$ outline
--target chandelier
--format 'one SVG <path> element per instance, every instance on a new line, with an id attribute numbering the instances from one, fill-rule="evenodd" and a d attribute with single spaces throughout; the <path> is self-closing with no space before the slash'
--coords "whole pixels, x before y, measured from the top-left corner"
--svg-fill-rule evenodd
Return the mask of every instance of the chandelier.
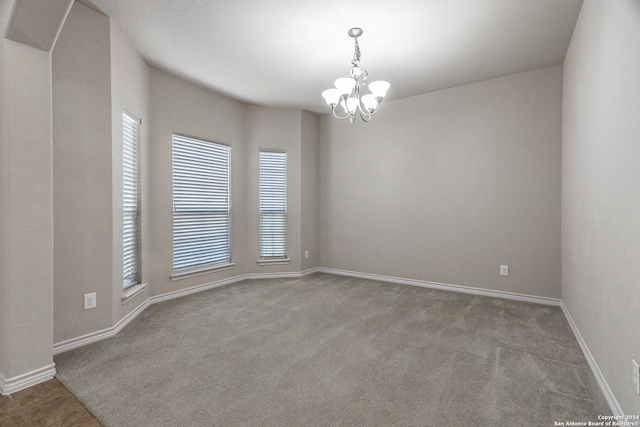
<path id="1" fill-rule="evenodd" d="M 350 73 L 338 79 L 334 82 L 335 88 L 325 90 L 322 95 L 329 106 L 334 116 L 341 120 L 348 118 L 352 124 L 355 122 L 358 113 L 364 122 L 369 122 L 371 118 L 378 110 L 381 103 L 390 85 L 387 81 L 375 81 L 367 84 L 368 72 L 360 68 L 360 63 L 361 55 L 357 38 L 362 35 L 363 29 L 355 27 L 349 30 L 348 35 L 355 39 L 355 50 L 353 58 L 351 62 L 352 66 Z M 368 86 L 370 94 L 365 94 L 361 96 L 361 90 L 364 86 Z M 336 110 L 339 104 L 340 108 L 338 112 Z"/>

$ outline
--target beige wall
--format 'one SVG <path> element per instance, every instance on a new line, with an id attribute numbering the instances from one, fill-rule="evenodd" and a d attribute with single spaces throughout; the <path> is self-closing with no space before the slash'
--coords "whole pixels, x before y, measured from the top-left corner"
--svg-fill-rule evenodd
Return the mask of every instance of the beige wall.
<path id="1" fill-rule="evenodd" d="M 560 296 L 560 164 L 562 67 L 552 67 L 386 103 L 370 123 L 352 125 L 325 115 L 320 121 L 320 164 L 321 200 L 320 235 L 321 265 L 325 267 L 556 298 Z M 509 264 L 510 277 L 499 277 L 499 264 Z"/>
<path id="2" fill-rule="evenodd" d="M 301 268 L 301 255 L 300 251 L 301 237 L 301 121 L 300 110 L 273 108 L 257 106 L 248 106 L 245 129 L 246 150 L 245 155 L 247 160 L 244 168 L 240 172 L 245 178 L 246 207 L 247 213 L 245 231 L 247 250 L 238 256 L 246 258 L 246 273 L 300 272 Z M 257 265 L 259 254 L 259 152 L 260 148 L 287 150 L 287 255 L 290 260 L 289 265 Z"/>
<path id="3" fill-rule="evenodd" d="M 0 0 L 0 34 L 5 35 L 10 19 L 12 10 L 16 1 L 17 0 Z"/>
<path id="4" fill-rule="evenodd" d="M 7 272 L 9 265 L 7 261 L 8 257 L 8 231 L 9 224 L 8 220 L 9 186 L 8 161 L 7 157 L 8 145 L 6 138 L 6 105 L 3 99 L 6 99 L 5 64 L 5 54 L 4 56 L 5 44 L 4 38 L 0 44 L 0 100 L 0 146 L 0 375 L 7 377 L 8 373 L 10 358 L 8 343 L 11 331 L 9 324 L 9 319 L 8 315 L 9 311 L 9 284 L 7 276 Z M 4 30 L 6 23 L 0 27 L 0 30 Z M 3 6 L 6 9 L 7 4 Z"/>
<path id="5" fill-rule="evenodd" d="M 58 342 L 112 326 L 112 235 L 112 153 L 110 55 L 110 27 L 109 18 L 77 2 L 73 6 L 63 27 L 52 53 L 53 93 L 53 162 L 54 224 L 54 308 L 54 340 Z M 83 311 L 83 293 L 97 292 L 97 308 Z"/>
<path id="6" fill-rule="evenodd" d="M 113 278 L 112 291 L 113 323 L 117 322 L 151 296 L 148 288 L 122 305 L 123 283 L 123 167 L 123 121 L 122 116 L 124 108 L 142 120 L 139 130 L 139 148 L 141 199 L 141 254 L 147 254 L 149 250 L 148 237 L 149 233 L 148 222 L 149 209 L 148 152 L 148 137 L 150 124 L 149 115 L 149 73 L 147 64 L 129 42 L 115 24 L 111 21 L 110 28 L 111 80 L 111 92 L 112 114 L 111 118 L 112 132 L 112 197 L 113 203 L 112 222 Z M 149 259 L 144 255 L 141 265 L 143 283 L 149 280 Z"/>
<path id="7" fill-rule="evenodd" d="M 56 0 L 43 7 L 40 3 L 21 0 L 0 2 L 0 31 L 4 37 L 0 43 L 0 393 L 10 393 L 51 378 L 55 373 L 52 357 L 53 331 L 53 273 L 52 138 L 52 80 L 50 47 L 55 43 L 57 32 L 73 0 Z"/>
<path id="8" fill-rule="evenodd" d="M 0 3 L 7 3 L 12 4 L 10 15 L 10 24 L 7 29 L 7 31 L 2 33 L 7 38 L 20 43 L 42 50 L 46 52 L 50 52 L 55 42 L 61 24 L 64 20 L 70 7 L 74 0 L 49 0 L 45 1 L 21 0 L 0 0 Z M 5 5 L 0 4 L 0 13 L 4 13 L 9 12 Z M 2 21 L 9 18 L 2 16 L 0 19 L 0 28 L 3 26 Z"/>
<path id="9" fill-rule="evenodd" d="M 208 90 L 152 67 L 150 71 L 150 180 L 153 184 L 150 188 L 150 285 L 153 295 L 160 295 L 245 274 L 263 274 L 301 271 L 301 245 L 302 186 L 301 111 L 297 110 L 248 105 Z M 232 261 L 235 265 L 233 269 L 205 274 L 172 282 L 170 278 L 172 271 L 172 223 L 171 132 L 177 132 L 231 145 L 232 171 Z M 260 148 L 274 148 L 288 150 L 288 254 L 291 260 L 288 265 L 257 266 L 259 225 L 258 206 L 258 154 Z M 310 153 L 306 163 L 314 162 Z M 316 203 L 311 196 L 309 203 Z M 307 122 L 316 120 L 313 116 Z M 309 182 L 316 178 L 309 176 Z"/>
<path id="10" fill-rule="evenodd" d="M 298 110 L 251 106 L 218 94 L 154 68 L 149 68 L 115 25 L 105 16 L 81 4 L 74 4 L 53 53 L 54 128 L 54 152 L 55 284 L 55 343 L 112 327 L 151 296 L 164 294 L 248 273 L 300 272 L 301 268 L 302 154 L 302 113 Z M 236 264 L 233 269 L 171 282 L 172 264 L 171 135 L 174 131 L 226 143 L 232 147 L 232 261 Z M 122 111 L 123 106 L 143 119 L 141 129 L 143 202 L 143 281 L 150 283 L 144 291 L 123 305 L 121 301 L 122 271 L 121 255 L 122 213 L 121 201 Z M 289 265 L 257 266 L 258 197 L 257 160 L 260 147 L 286 149 L 289 154 L 289 249 L 291 261 Z M 86 311 L 82 310 L 82 294 L 97 291 L 98 308 Z M 306 139 L 313 143 L 308 134 L 318 120 L 310 114 L 306 119 Z M 311 150 L 305 159 L 308 165 L 317 161 Z M 316 177 L 311 174 L 306 179 L 313 187 Z M 305 199 L 315 206 L 315 199 L 312 194 Z"/>
<path id="11" fill-rule="evenodd" d="M 153 295 L 160 295 L 241 274 L 245 267 L 245 261 L 238 255 L 246 252 L 245 235 L 246 195 L 244 190 L 245 180 L 242 172 L 244 168 L 243 119 L 247 105 L 207 90 L 150 66 L 149 73 L 150 117 L 149 178 L 150 182 L 149 209 L 150 234 L 149 238 L 150 286 Z M 236 265 L 234 269 L 184 279 L 172 282 L 170 278 L 172 271 L 172 181 L 171 138 L 172 131 L 231 145 L 232 171 L 232 260 Z"/>
<path id="12" fill-rule="evenodd" d="M 638 254 L 640 250 L 640 103 L 640 3 L 635 0 L 602 1 L 585 0 L 564 64 L 562 173 L 562 298 L 625 414 L 640 414 L 640 397 L 633 391 L 631 375 L 632 357 L 640 363 L 640 315 L 638 309 L 640 297 Z"/>
<path id="13" fill-rule="evenodd" d="M 0 215 L 2 219 L 0 223 L 0 297 L 0 382 L 51 365 L 53 333 L 52 327 L 53 307 L 52 283 L 53 271 L 52 247 L 53 243 L 51 178 L 51 72 L 48 52 L 2 38 L 2 71 L 0 75 L 0 146 Z"/>
<path id="14" fill-rule="evenodd" d="M 319 148 L 318 139 L 318 117 L 303 110 L 302 114 L 301 131 L 301 201 L 302 205 L 301 222 L 301 249 L 302 253 L 301 270 L 305 271 L 319 266 L 319 255 L 317 242 L 318 238 L 319 183 L 318 176 L 318 152 Z M 304 250 L 309 250 L 309 259 L 304 259 Z"/>
<path id="15" fill-rule="evenodd" d="M 107 17 L 79 3 L 75 3 L 62 30 L 52 55 L 54 103 L 54 169 L 55 265 L 55 341 L 59 342 L 111 327 L 146 300 L 150 294 L 149 288 L 122 305 L 122 112 L 125 107 L 144 121 L 140 128 L 142 204 L 142 254 L 148 253 L 148 135 L 149 119 L 148 68 L 145 62 L 120 31 Z M 83 293 L 97 292 L 97 309 L 83 311 Z M 149 279 L 148 257 L 143 260 L 143 279 Z"/>

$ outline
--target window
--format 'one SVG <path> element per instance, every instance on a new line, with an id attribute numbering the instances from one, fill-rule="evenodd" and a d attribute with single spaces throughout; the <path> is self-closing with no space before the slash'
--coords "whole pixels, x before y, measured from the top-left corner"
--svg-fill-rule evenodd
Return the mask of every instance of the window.
<path id="1" fill-rule="evenodd" d="M 125 111 L 123 115 L 123 287 L 126 289 L 141 282 L 140 273 L 140 205 L 138 137 L 140 120 L 132 115 Z"/>
<path id="2" fill-rule="evenodd" d="M 259 161 L 260 233 L 260 258 L 286 259 L 286 214 L 287 182 L 286 151 L 260 151 Z"/>
<path id="3" fill-rule="evenodd" d="M 173 273 L 188 270 L 201 269 L 230 262 L 230 232 L 231 228 L 230 205 L 230 146 L 177 134 L 173 134 L 172 141 L 173 185 Z"/>

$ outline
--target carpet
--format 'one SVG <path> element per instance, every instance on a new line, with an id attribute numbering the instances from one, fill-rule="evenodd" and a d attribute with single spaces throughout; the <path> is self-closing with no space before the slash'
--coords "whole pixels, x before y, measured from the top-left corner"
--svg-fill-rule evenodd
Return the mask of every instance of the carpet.
<path id="1" fill-rule="evenodd" d="M 106 426 L 504 426 L 508 425 L 553 426 L 555 421 L 597 421 L 597 416 L 611 414 L 561 310 L 557 307 L 325 274 L 315 274 L 299 279 L 248 280 L 150 306 L 115 337 L 60 354 L 55 357 L 59 380 Z"/>

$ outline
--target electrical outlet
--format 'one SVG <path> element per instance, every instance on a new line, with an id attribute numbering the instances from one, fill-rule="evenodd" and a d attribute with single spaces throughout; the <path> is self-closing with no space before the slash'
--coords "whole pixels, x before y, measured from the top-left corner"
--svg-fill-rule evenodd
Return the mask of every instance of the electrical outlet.
<path id="1" fill-rule="evenodd" d="M 640 394 L 640 367 L 637 362 L 633 359 L 632 360 L 632 378 L 634 389 L 639 396 Z"/>
<path id="2" fill-rule="evenodd" d="M 309 258 L 309 250 L 305 250 L 304 253 L 304 258 L 307 259 Z"/>
<path id="3" fill-rule="evenodd" d="M 500 265 L 500 275 L 503 276 L 508 276 L 509 274 L 508 269 L 508 265 Z"/>
<path id="4" fill-rule="evenodd" d="M 84 294 L 84 310 L 93 309 L 91 308 L 96 308 L 96 292 L 91 292 L 93 293 Z"/>

